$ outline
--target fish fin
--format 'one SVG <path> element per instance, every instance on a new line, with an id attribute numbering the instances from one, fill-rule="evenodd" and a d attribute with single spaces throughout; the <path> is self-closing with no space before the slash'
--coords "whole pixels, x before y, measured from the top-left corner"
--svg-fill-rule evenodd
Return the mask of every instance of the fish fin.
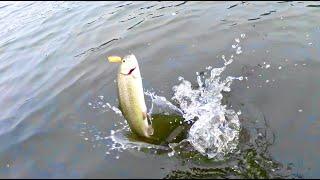
<path id="1" fill-rule="evenodd" d="M 147 118 L 149 125 L 152 125 L 152 120 L 151 122 L 152 118 L 150 114 L 147 114 Z"/>
<path id="2" fill-rule="evenodd" d="M 142 112 L 142 115 L 144 120 L 147 119 L 148 123 L 147 132 L 148 136 L 152 136 L 154 132 L 154 130 L 152 126 L 151 119 L 150 115 L 145 112 Z"/>
<path id="3" fill-rule="evenodd" d="M 154 130 L 152 126 L 150 124 L 147 129 L 147 132 L 149 136 L 152 136 L 154 132 Z"/>
<path id="4" fill-rule="evenodd" d="M 151 118 L 151 116 L 145 112 L 142 113 L 144 121 L 146 118 L 147 120 L 149 125 L 152 125 Z"/>
<path id="5" fill-rule="evenodd" d="M 142 112 L 143 120 L 147 118 L 147 113 L 146 112 Z"/>

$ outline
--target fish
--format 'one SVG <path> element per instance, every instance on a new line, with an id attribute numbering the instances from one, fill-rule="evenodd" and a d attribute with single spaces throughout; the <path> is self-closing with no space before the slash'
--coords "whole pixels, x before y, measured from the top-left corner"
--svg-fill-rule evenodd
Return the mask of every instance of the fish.
<path id="1" fill-rule="evenodd" d="M 147 114 L 147 109 L 145 101 L 142 80 L 139 65 L 135 55 L 131 54 L 125 56 L 122 58 L 118 56 L 109 56 L 108 61 L 112 63 L 120 63 L 117 76 L 117 89 L 118 93 L 119 107 L 124 117 L 128 123 L 130 128 L 132 132 L 142 137 L 149 138 L 153 135 L 154 131 L 152 124 L 150 115 Z"/>

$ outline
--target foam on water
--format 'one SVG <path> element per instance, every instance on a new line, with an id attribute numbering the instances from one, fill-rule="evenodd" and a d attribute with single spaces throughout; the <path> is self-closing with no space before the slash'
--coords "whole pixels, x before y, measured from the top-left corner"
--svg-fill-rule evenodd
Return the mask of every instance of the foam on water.
<path id="1" fill-rule="evenodd" d="M 111 145 L 109 145 L 106 154 L 110 154 L 110 150 L 114 150 L 120 152 L 126 149 L 139 149 L 144 148 L 169 151 L 168 156 L 174 155 L 175 151 L 174 149 L 177 145 L 188 142 L 193 146 L 193 148 L 206 157 L 211 158 L 221 159 L 227 154 L 234 152 L 237 148 L 239 140 L 240 124 L 238 116 L 241 112 L 236 112 L 232 109 L 227 109 L 226 105 L 222 105 L 223 92 L 231 92 L 230 86 L 233 80 L 243 80 L 243 77 L 233 77 L 229 76 L 222 80 L 220 78 L 221 73 L 223 73 L 227 66 L 233 62 L 233 55 L 227 60 L 223 54 L 222 59 L 224 63 L 223 67 L 218 68 L 214 68 L 210 66 L 206 68 L 207 72 L 202 75 L 197 74 L 196 78 L 198 87 L 194 88 L 190 82 L 181 77 L 178 78 L 180 83 L 173 87 L 174 96 L 170 98 L 180 106 L 178 107 L 174 105 L 164 97 L 156 95 L 155 92 L 147 91 L 145 93 L 151 100 L 151 106 L 148 114 L 154 113 L 154 107 L 161 109 L 161 113 L 170 114 L 177 113 L 184 117 L 184 122 L 192 125 L 188 133 L 188 138 L 177 144 L 169 144 L 169 147 L 149 144 L 142 142 L 135 142 L 128 139 L 125 135 L 131 131 L 125 120 L 117 126 L 118 129 L 111 131 L 110 135 L 99 139 L 112 141 Z M 122 116 L 121 111 L 107 102 L 103 102 L 103 95 L 97 105 L 113 110 L 117 114 Z M 240 45 L 240 38 L 236 38 L 232 47 L 236 50 L 236 54 L 241 54 L 242 52 Z M 245 34 L 240 34 L 242 39 L 245 37 Z"/>

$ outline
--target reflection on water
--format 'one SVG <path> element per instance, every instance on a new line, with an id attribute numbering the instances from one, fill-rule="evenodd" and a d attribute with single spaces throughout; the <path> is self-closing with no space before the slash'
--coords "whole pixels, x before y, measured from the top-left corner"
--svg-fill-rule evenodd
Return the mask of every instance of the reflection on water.
<path id="1" fill-rule="evenodd" d="M 118 178 L 229 177 L 272 177 L 319 178 L 319 110 L 320 90 L 319 71 L 320 44 L 319 7 L 319 2 L 183 2 L 0 2 L 0 143 L 0 178 Z M 238 113 L 241 130 L 239 134 L 239 152 L 233 153 L 223 161 L 205 158 L 195 151 L 189 143 L 183 143 L 179 146 L 164 144 L 149 148 L 151 144 L 139 141 L 134 138 L 128 139 L 128 129 L 114 131 L 126 126 L 122 116 L 114 112 L 117 106 L 115 76 L 118 68 L 107 64 L 106 57 L 111 54 L 125 55 L 133 52 L 139 61 L 144 87 L 152 92 L 169 100 L 173 97 L 172 87 L 179 84 L 178 77 L 182 77 L 196 87 L 198 81 L 194 75 L 207 67 L 218 68 L 223 66 L 222 55 L 227 59 L 233 54 L 234 60 L 219 77 L 225 80 L 228 76 L 237 77 L 243 76 L 243 81 L 234 81 L 230 86 L 231 92 L 223 93 L 222 104 L 227 104 L 227 109 L 232 109 Z M 127 140 L 124 142 L 143 148 L 116 150 L 106 153 L 114 145 L 110 135 L 111 131 L 116 134 L 116 141 Z M 240 48 L 234 44 L 236 37 L 245 33 L 245 39 Z M 168 156 L 170 149 L 175 151 L 174 156 Z M 146 104 L 150 105 L 150 98 Z"/>

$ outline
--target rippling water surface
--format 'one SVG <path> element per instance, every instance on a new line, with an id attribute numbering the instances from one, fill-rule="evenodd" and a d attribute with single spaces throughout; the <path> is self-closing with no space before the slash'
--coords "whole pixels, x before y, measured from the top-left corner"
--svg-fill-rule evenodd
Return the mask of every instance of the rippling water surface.
<path id="1" fill-rule="evenodd" d="M 229 2 L 0 2 L 0 178 L 176 178 L 193 177 L 198 178 L 273 177 L 315 178 L 320 176 L 320 111 L 320 2 Z M 209 150 L 203 151 L 196 145 L 180 143 L 161 146 L 128 138 L 129 131 L 121 113 L 117 113 L 116 73 L 118 67 L 105 61 L 108 55 L 124 55 L 134 53 L 138 59 L 145 89 L 173 104 L 166 112 L 178 105 L 185 112 L 184 117 L 195 114 L 192 107 L 214 113 L 229 112 L 241 128 L 239 132 L 231 131 L 236 137 L 236 151 L 228 154 L 222 160 L 213 156 L 208 158 Z M 229 77 L 243 77 L 242 81 L 234 80 L 230 86 L 216 92 L 215 86 L 201 86 L 199 79 L 215 80 L 210 74 L 210 69 L 221 68 L 232 56 L 232 60 L 218 76 L 221 82 Z M 192 127 L 188 137 L 207 137 L 194 135 L 197 129 L 210 134 L 200 122 L 211 116 L 198 111 L 199 118 Z M 179 93 L 187 88 L 191 85 L 186 98 L 195 97 L 191 106 Z M 154 101 L 147 92 L 147 106 L 154 102 L 154 112 L 162 104 Z M 191 94 L 202 91 L 204 96 Z M 213 111 L 225 106 L 225 110 Z M 180 106 L 185 101 L 189 106 Z M 183 85 L 182 78 L 189 83 Z M 174 87 L 182 88 L 178 93 Z"/>

